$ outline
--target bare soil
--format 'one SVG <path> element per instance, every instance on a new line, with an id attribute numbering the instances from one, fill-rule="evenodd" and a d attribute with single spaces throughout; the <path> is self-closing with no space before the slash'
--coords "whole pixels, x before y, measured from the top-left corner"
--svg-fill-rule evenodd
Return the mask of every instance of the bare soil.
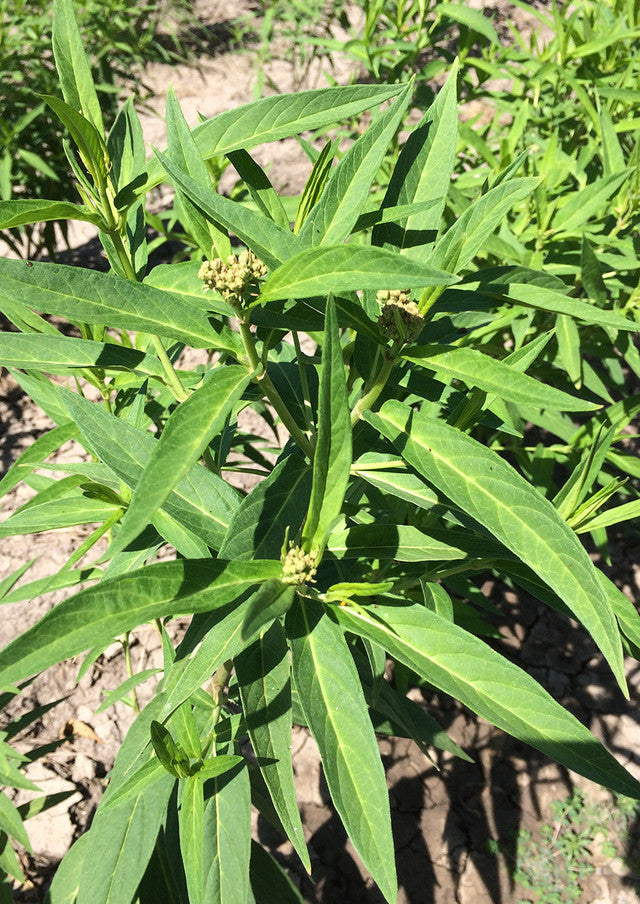
<path id="1" fill-rule="evenodd" d="M 640 828 L 634 824 L 625 838 L 610 795 L 494 729 L 445 696 L 414 688 L 411 692 L 476 760 L 471 764 L 440 754 L 432 764 L 410 740 L 380 739 L 389 785 L 400 882 L 399 904 L 507 904 L 540 900 L 533 892 L 515 884 L 511 877 L 518 831 L 525 830 L 537 838 L 543 825 L 553 824 L 556 834 L 568 830 L 561 820 L 554 825 L 552 805 L 580 787 L 600 809 L 608 829 L 602 838 L 614 843 L 618 856 L 596 844 L 585 855 L 595 869 L 589 877 L 575 879 L 582 890 L 576 900 L 590 904 L 632 904 L 640 900 Z M 123 702 L 96 714 L 103 697 L 126 677 L 122 647 L 115 642 L 75 685 L 79 662 L 67 662 L 41 676 L 26 690 L 14 715 L 61 700 L 19 738 L 24 750 L 54 741 L 72 731 L 68 741 L 27 769 L 27 775 L 48 793 L 72 791 L 68 800 L 29 821 L 28 828 L 35 855 L 20 855 L 29 881 L 15 891 L 15 901 L 40 901 L 58 861 L 88 826 L 120 744 L 135 715 Z M 639 670 L 635 661 L 628 664 L 631 703 L 624 700 L 588 637 L 572 623 L 523 594 L 515 594 L 488 583 L 481 588 L 500 608 L 502 637 L 495 647 L 527 668 L 546 688 L 593 730 L 640 779 Z M 290 869 L 307 902 L 377 904 L 383 899 L 364 871 L 330 802 L 315 743 L 306 730 L 294 730 L 293 756 L 299 799 L 313 866 L 310 880 L 286 844 L 256 814 L 255 835 Z M 198 111 L 207 117 L 251 100 L 256 71 L 252 55 L 214 51 L 195 68 L 153 66 L 145 75 L 159 94 L 142 120 L 148 145 L 164 146 L 163 100 L 168 83 L 173 85 L 190 124 L 196 124 Z M 8 375 L 0 384 L 0 473 L 51 424 Z M 29 574 L 30 580 L 57 572 L 85 535 L 81 529 L 3 540 L 0 546 L 0 580 L 29 558 L 39 556 Z M 270 176 L 278 191 L 300 192 L 310 166 L 295 140 L 286 140 L 259 150 L 259 162 L 270 164 Z M 640 589 L 637 535 L 625 531 L 614 542 L 610 576 L 635 600 Z M 3 608 L 3 644 L 24 631 L 62 595 Z M 244 4 L 223 0 L 199 0 L 196 9 L 204 24 L 219 35 Z M 144 627 L 136 631 L 132 653 L 135 670 L 161 665 L 158 635 Z M 101 266 L 93 235 L 84 227 L 72 230 L 73 250 L 66 259 Z M 527 15 L 504 0 L 471 5 L 497 10 L 503 21 L 512 19 L 519 28 L 532 27 Z M 269 66 L 269 76 L 281 87 L 291 86 L 292 70 L 277 61 Z M 540 876 L 539 892 L 548 891 L 552 862 L 531 863 Z M 29 491 L 19 489 L 10 496 L 3 510 L 5 515 L 26 499 Z M 351 64 L 339 62 L 333 76 L 346 83 Z M 308 84 L 325 85 L 320 67 L 309 72 Z M 142 702 L 151 695 L 153 680 L 140 690 Z M 60 452 L 60 458 L 75 454 L 71 443 Z M 490 840 L 499 840 L 499 853 L 492 852 Z"/>

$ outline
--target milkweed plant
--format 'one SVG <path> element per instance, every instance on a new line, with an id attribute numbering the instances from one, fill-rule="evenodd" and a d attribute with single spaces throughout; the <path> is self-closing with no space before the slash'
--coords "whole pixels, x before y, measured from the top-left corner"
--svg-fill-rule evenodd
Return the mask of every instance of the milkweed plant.
<path id="1" fill-rule="evenodd" d="M 251 805 L 282 832 L 310 871 L 291 762 L 292 724 L 306 726 L 317 743 L 331 799 L 357 852 L 388 902 L 398 898 L 389 802 L 376 729 L 469 759 L 432 716 L 389 681 L 389 659 L 425 685 L 452 696 L 482 718 L 576 772 L 621 794 L 640 799 L 640 784 L 602 744 L 527 672 L 497 652 L 478 602 L 478 579 L 488 575 L 522 589 L 567 617 L 567 632 L 588 631 L 625 695 L 624 656 L 640 649 L 640 621 L 632 603 L 593 562 L 578 536 L 629 517 L 635 491 L 619 477 L 634 456 L 619 443 L 633 406 L 602 401 L 568 381 L 557 353 L 559 315 L 576 331 L 598 334 L 612 356 L 630 347 L 638 328 L 636 314 L 576 298 L 571 284 L 542 270 L 488 261 L 482 251 L 510 212 L 536 191 L 540 178 L 518 176 L 524 154 L 479 185 L 476 198 L 453 223 L 443 221 L 455 163 L 457 126 L 456 66 L 399 153 L 383 195 L 370 189 L 412 101 L 413 85 L 353 85 L 267 97 L 188 127 L 173 92 L 167 95 L 167 147 L 147 159 L 140 123 L 131 100 L 124 104 L 107 136 L 70 0 L 54 0 L 53 46 L 62 95 L 43 98 L 68 132 L 79 203 L 19 199 L 0 202 L 0 229 L 68 218 L 95 224 L 111 268 L 108 273 L 44 262 L 0 259 L 0 310 L 15 328 L 0 335 L 0 362 L 55 425 L 24 451 L 0 481 L 2 495 L 38 474 L 35 497 L 0 523 L 2 537 L 91 524 L 91 531 L 58 574 L 29 582 L 27 562 L 1 585 L 5 604 L 68 588 L 70 594 L 0 652 L 0 686 L 11 697 L 33 676 L 67 659 L 87 654 L 86 668 L 116 639 L 150 621 L 162 637 L 163 670 L 153 694 L 124 739 L 92 825 L 63 858 L 47 896 L 51 904 L 122 904 L 170 901 L 185 904 L 301 901 L 299 893 L 273 857 L 251 837 Z M 250 152 L 259 145 L 329 127 L 372 110 L 371 124 L 336 162 L 330 141 L 319 151 L 305 141 L 311 174 L 297 205 L 278 195 Z M 187 240 L 182 261 L 150 267 L 144 201 L 164 181 L 175 187 L 175 211 Z M 217 192 L 211 172 L 226 157 L 247 189 L 233 200 Z M 574 467 L 559 490 L 528 465 L 545 457 Z M 64 464 L 65 480 L 48 477 L 48 457 L 71 439 L 84 454 Z M 3 734 L 0 767 L 7 785 L 21 787 L 20 759 Z M 273 445 L 240 429 L 237 416 L 249 407 L 273 429 Z M 3 794 L 0 827 L 17 842 L 28 842 L 17 810 Z M 241 471 L 252 473 L 252 489 L 236 489 Z M 0 867 L 16 875 L 8 844 Z M 147 673 L 127 679 L 128 693 Z M 101 555 L 86 564 L 99 539 Z"/>

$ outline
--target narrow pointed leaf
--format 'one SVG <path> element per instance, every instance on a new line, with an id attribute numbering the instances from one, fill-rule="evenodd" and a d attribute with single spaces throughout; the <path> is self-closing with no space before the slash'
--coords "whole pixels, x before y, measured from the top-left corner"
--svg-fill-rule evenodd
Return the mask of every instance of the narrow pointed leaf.
<path id="1" fill-rule="evenodd" d="M 312 490 L 308 513 L 303 532 L 303 543 L 308 551 L 323 549 L 327 535 L 340 513 L 349 479 L 352 447 L 350 419 L 345 372 L 334 300 L 331 293 L 327 301 L 319 393 L 318 434 L 314 458 Z"/>
<path id="2" fill-rule="evenodd" d="M 34 199 L 0 201 L 0 229 L 8 229 L 31 224 L 68 219 L 88 222 L 98 225 L 102 222 L 100 216 L 83 205 L 62 201 Z"/>
<path id="3" fill-rule="evenodd" d="M 204 893 L 204 804 L 203 781 L 199 776 L 194 776 L 181 783 L 182 792 L 178 817 L 179 825 L 180 851 L 184 867 L 189 899 L 189 904 L 205 904 Z"/>
<path id="4" fill-rule="evenodd" d="M 374 229 L 372 239 L 373 245 L 392 245 L 417 256 L 426 242 L 435 240 L 448 192 L 454 164 L 458 123 L 456 83 L 458 67 L 454 63 L 445 85 L 439 92 L 436 99 L 418 125 L 411 133 L 397 160 L 383 203 L 383 209 L 391 209 L 396 206 L 429 201 L 435 202 L 430 208 L 407 216 L 393 224 L 382 223 Z"/>
<path id="5" fill-rule="evenodd" d="M 308 510 L 311 487 L 311 468 L 302 456 L 293 453 L 278 463 L 269 476 L 259 483 L 242 501 L 231 521 L 228 532 L 220 549 L 220 556 L 227 559 L 240 560 L 269 558 L 274 559 L 279 557 L 284 540 L 285 529 L 289 527 L 291 537 L 296 535 Z"/>
<path id="6" fill-rule="evenodd" d="M 165 376 L 162 366 L 156 357 L 115 343 L 106 343 L 62 336 L 46 336 L 38 334 L 8 333 L 0 333 L 0 358 L 4 366 L 25 369 L 34 369 L 50 373 L 66 373 L 72 368 L 92 368 L 126 370 L 133 371 L 160 378 Z"/>
<path id="7" fill-rule="evenodd" d="M 193 467 L 212 438 L 222 430 L 228 415 L 250 381 L 245 368 L 232 365 L 225 367 L 217 367 L 206 377 L 202 385 L 173 411 L 168 419 L 161 435 L 136 486 L 127 511 L 123 518 L 116 542 L 112 546 L 112 554 L 121 551 L 143 530 L 174 489 Z"/>
<path id="8" fill-rule="evenodd" d="M 35 533 L 42 531 L 63 529 L 80 525 L 103 522 L 118 510 L 118 506 L 103 500 L 80 495 L 51 500 L 20 510 L 0 523 L 0 538 Z"/>
<path id="9" fill-rule="evenodd" d="M 88 60 L 84 48 L 74 12 L 73 0 L 53 0 L 53 24 L 52 35 L 53 53 L 63 95 L 67 103 L 77 110 L 81 110 L 83 114 L 95 127 L 100 133 L 104 133 L 104 127 L 101 108 L 94 85 Z"/>
<path id="10" fill-rule="evenodd" d="M 174 340 L 181 340 L 196 348 L 207 348 L 216 345 L 216 335 L 208 322 L 206 312 L 187 302 L 184 296 L 179 297 L 144 284 L 136 283 L 107 273 L 56 264 L 0 259 L 0 280 L 2 284 L 1 311 L 4 298 L 28 305 L 46 314 L 53 314 L 70 320 L 99 324 L 114 328 L 149 332 Z"/>
<path id="11" fill-rule="evenodd" d="M 300 893 L 286 873 L 275 859 L 259 844 L 252 840 L 251 845 L 250 875 L 252 889 L 256 904 L 272 904 L 276 901 L 280 904 L 304 904 Z"/>
<path id="12" fill-rule="evenodd" d="M 399 85 L 358 85 L 354 86 L 305 91 L 292 94 L 278 94 L 223 112 L 199 125 L 193 131 L 197 145 L 204 159 L 225 154 L 238 149 L 250 150 L 256 146 L 299 134 L 310 129 L 320 129 L 363 112 L 398 94 Z M 163 179 L 161 167 L 155 160 L 147 164 L 146 183 L 140 191 L 144 193 Z"/>
<path id="13" fill-rule="evenodd" d="M 330 534 L 326 549 L 340 559 L 359 558 L 364 557 L 370 560 L 378 558 L 403 562 L 445 561 L 463 559 L 468 556 L 462 549 L 430 536 L 410 525 L 381 524 L 374 523 L 357 525 L 346 530 Z"/>
<path id="14" fill-rule="evenodd" d="M 290 840 L 308 872 L 311 868 L 297 804 L 291 755 L 292 723 L 291 700 L 291 673 L 288 648 L 281 624 L 276 620 L 268 630 L 234 660 L 248 730 L 260 768 L 278 816 Z"/>
<path id="15" fill-rule="evenodd" d="M 211 186 L 204 187 L 192 178 L 172 156 L 155 151 L 157 156 L 175 186 L 181 190 L 203 214 L 232 231 L 269 267 L 276 267 L 282 262 L 292 257 L 304 246 L 292 232 L 279 226 L 270 219 L 219 194 Z"/>
<path id="16" fill-rule="evenodd" d="M 287 616 L 286 627 L 292 654 L 293 677 L 306 720 L 319 748 L 325 775 L 332 799 L 355 848 L 388 902 L 396 902 L 397 888 L 388 796 L 380 755 L 356 668 L 340 629 L 324 612 L 318 603 L 300 597 Z"/>
<path id="17" fill-rule="evenodd" d="M 482 247 L 486 239 L 491 236 L 509 210 L 515 205 L 531 194 L 540 181 L 536 178 L 516 178 L 499 184 L 473 202 L 438 241 L 429 262 L 432 266 L 459 273 L 470 264 L 474 257 Z"/>
<path id="18" fill-rule="evenodd" d="M 205 846 L 204 851 L 205 877 L 203 899 L 208 904 L 247 904 L 250 887 L 249 874 L 251 835 L 251 798 L 248 769 L 238 767 L 235 771 L 211 780 L 211 795 L 205 804 L 204 823 Z"/>
<path id="19" fill-rule="evenodd" d="M 157 441 L 149 434 L 108 413 L 103 406 L 91 402 L 73 393 L 67 392 L 64 396 L 64 401 L 79 427 L 82 435 L 90 450 L 99 449 L 102 461 L 122 480 L 132 489 L 137 485 L 152 455 Z M 217 548 L 227 532 L 232 515 L 239 501 L 236 493 L 223 479 L 197 464 L 190 472 L 173 490 L 164 503 L 167 513 L 196 534 L 210 546 Z"/>
<path id="20" fill-rule="evenodd" d="M 607 659 L 622 689 L 626 692 L 621 643 L 614 616 L 598 579 L 596 570 L 575 534 L 549 501 L 544 498 L 498 455 L 445 423 L 411 411 L 407 406 L 394 401 L 385 403 L 379 415 L 365 413 L 365 418 L 397 446 L 406 461 L 464 511 L 484 526 L 556 592 L 591 634 Z"/>
<path id="21" fill-rule="evenodd" d="M 385 289 L 448 285 L 457 280 L 452 275 L 434 267 L 424 265 L 386 250 L 363 245 L 338 245 L 315 248 L 295 255 L 271 274 L 265 282 L 260 297 L 260 303 L 291 298 L 306 298 L 325 294 L 328 285 L 334 293 L 358 291 L 362 289 Z"/>
<path id="22" fill-rule="evenodd" d="M 399 127 L 411 98 L 414 83 L 408 83 L 391 106 L 354 143 L 335 169 L 325 187 L 319 200 L 307 217 L 298 235 L 301 241 L 309 245 L 337 245 L 347 239 L 370 193 L 371 186 L 394 135 Z"/>
<path id="23" fill-rule="evenodd" d="M 640 785 L 577 719 L 556 702 L 533 678 L 495 652 L 481 640 L 421 605 L 378 605 L 374 612 L 341 607 L 333 609 L 337 618 L 346 629 L 374 641 L 430 683 L 456 698 L 488 721 L 591 780 L 633 797 L 640 796 Z"/>
<path id="24" fill-rule="evenodd" d="M 97 128 L 93 121 L 81 112 L 77 111 L 74 107 L 54 95 L 39 95 L 68 130 L 86 165 L 96 182 L 105 182 L 107 174 L 106 149 L 103 129 Z"/>
<path id="25" fill-rule="evenodd" d="M 418 365 L 434 371 L 448 380 L 452 378 L 462 380 L 467 384 L 495 394 L 500 398 L 518 404 L 529 404 L 541 408 L 549 408 L 562 411 L 586 411 L 598 409 L 599 405 L 578 398 L 553 387 L 546 385 L 500 361 L 471 348 L 428 345 L 412 348 L 405 358 Z"/>
<path id="26" fill-rule="evenodd" d="M 290 230 L 290 221 L 283 204 L 264 171 L 245 149 L 239 149 L 228 153 L 228 158 L 249 190 L 254 201 L 263 214 L 269 217 L 279 226 L 285 229 Z"/>
<path id="27" fill-rule="evenodd" d="M 179 560 L 148 566 L 130 574 L 126 574 L 82 591 L 59 604 L 43 616 L 37 624 L 22 634 L 0 652 L 0 686 L 6 686 L 47 668 L 54 663 L 79 654 L 89 648 L 107 643 L 117 635 L 131 630 L 142 623 L 170 615 L 176 616 L 208 611 L 221 607 L 237 598 L 252 586 L 281 574 L 281 562 L 256 562 L 236 563 L 208 560 Z"/>

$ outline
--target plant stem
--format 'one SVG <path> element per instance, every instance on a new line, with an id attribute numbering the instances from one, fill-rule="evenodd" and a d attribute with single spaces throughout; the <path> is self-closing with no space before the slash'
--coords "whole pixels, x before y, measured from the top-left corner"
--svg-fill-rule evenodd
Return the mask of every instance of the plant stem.
<path id="1" fill-rule="evenodd" d="M 247 365 L 252 373 L 257 372 L 253 379 L 258 384 L 267 400 L 274 409 L 291 436 L 297 443 L 308 458 L 313 461 L 314 450 L 310 441 L 296 423 L 260 361 L 257 352 L 249 324 L 240 317 L 239 322 L 240 333 L 247 358 Z"/>
<path id="2" fill-rule="evenodd" d="M 356 425 L 361 418 L 364 411 L 372 408 L 383 390 L 387 382 L 400 351 L 404 344 L 403 340 L 396 340 L 391 348 L 385 354 L 382 366 L 373 383 L 364 393 L 356 404 L 351 414 L 351 424 L 352 428 Z"/>
<path id="3" fill-rule="evenodd" d="M 126 671 L 129 678 L 133 677 L 133 670 L 131 658 L 129 640 L 130 634 L 128 631 L 124 636 L 122 643 L 124 654 Z M 136 714 L 140 714 L 140 707 L 135 687 L 133 688 L 131 693 L 133 708 Z"/>

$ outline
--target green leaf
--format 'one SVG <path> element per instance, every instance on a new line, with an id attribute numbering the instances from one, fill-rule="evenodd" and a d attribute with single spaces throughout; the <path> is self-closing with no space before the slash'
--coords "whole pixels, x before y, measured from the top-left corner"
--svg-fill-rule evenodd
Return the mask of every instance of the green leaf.
<path id="1" fill-rule="evenodd" d="M 328 786 L 334 803 L 354 846 L 388 902 L 396 902 L 397 887 L 388 795 L 380 755 L 356 668 L 340 629 L 324 612 L 319 603 L 298 596 L 297 602 L 287 615 L 286 628 L 291 649 L 294 682 L 309 727 L 318 745 Z"/>
<path id="2" fill-rule="evenodd" d="M 357 115 L 385 101 L 399 93 L 399 85 L 359 85 L 353 86 L 304 91 L 291 94 L 278 94 L 223 112 L 199 125 L 192 131 L 202 157 L 206 159 L 240 149 L 248 150 L 259 145 L 296 135 L 310 129 L 320 129 Z M 161 166 L 153 161 L 148 165 L 147 182 L 141 191 L 146 192 L 161 180 Z"/>
<path id="3" fill-rule="evenodd" d="M 315 551 L 322 552 L 328 534 L 340 513 L 349 480 L 352 450 L 350 418 L 345 371 L 334 299 L 330 292 L 327 303 L 320 375 L 318 420 L 318 433 L 313 465 L 313 479 L 309 509 L 302 536 L 302 542 L 308 552 Z"/>
<path id="4" fill-rule="evenodd" d="M 383 249 L 361 245 L 339 245 L 314 248 L 295 255 L 271 274 L 264 283 L 259 300 L 261 304 L 281 299 L 304 298 L 327 294 L 328 289 L 335 293 L 358 291 L 362 289 L 385 289 L 448 285 L 457 280 L 450 274 Z"/>
<path id="5" fill-rule="evenodd" d="M 231 365 L 215 367 L 205 379 L 202 385 L 174 410 L 169 417 L 140 478 L 136 485 L 128 508 L 122 520 L 119 534 L 111 549 L 112 555 L 124 549 L 147 525 L 175 488 L 194 466 L 211 439 L 221 431 L 231 410 L 242 394 L 249 381 L 246 368 Z"/>
<path id="6" fill-rule="evenodd" d="M 557 237 L 561 237 L 580 230 L 593 218 L 603 214 L 608 208 L 607 202 L 629 176 L 631 169 L 599 179 L 573 192 L 563 195 L 562 199 L 551 222 L 551 228 L 558 230 Z"/>
<path id="7" fill-rule="evenodd" d="M 575 320 L 565 315 L 556 315 L 556 336 L 558 345 L 559 359 L 573 384 L 578 387 L 582 384 L 582 361 L 579 331 Z M 557 405 L 552 406 L 565 411 L 569 409 Z M 548 407 L 546 406 L 538 406 L 537 402 L 532 402 L 538 407 Z"/>
<path id="8" fill-rule="evenodd" d="M 495 652 L 485 643 L 422 605 L 380 605 L 373 613 L 361 608 L 336 607 L 333 612 L 347 630 L 377 642 L 392 655 L 430 683 L 449 694 L 495 725 L 591 780 L 633 797 L 640 796 L 640 785 L 593 736 L 579 721 L 561 706 L 530 676 Z"/>
<path id="9" fill-rule="evenodd" d="M 179 560 L 151 565 L 130 574 L 126 574 L 82 591 L 59 604 L 31 628 L 17 638 L 0 652 L 0 686 L 6 686 L 92 647 L 107 643 L 118 634 L 124 633 L 145 622 L 170 615 L 176 616 L 209 611 L 224 606 L 253 586 L 281 574 L 281 563 L 268 561 L 236 563 L 208 560 Z"/>
<path id="10" fill-rule="evenodd" d="M 0 310 L 4 310 L 4 298 L 36 308 L 46 314 L 53 314 L 71 320 L 103 325 L 113 328 L 148 332 L 169 338 L 173 341 L 180 340 L 196 348 L 216 347 L 216 335 L 209 323 L 205 312 L 188 303 L 185 297 L 166 292 L 107 273 L 56 264 L 0 259 L 0 278 L 3 287 Z"/>
<path id="11" fill-rule="evenodd" d="M 428 510 L 439 504 L 440 500 L 436 493 L 417 475 L 412 471 L 408 471 L 404 461 L 400 458 L 391 455 L 378 453 L 366 453 L 353 464 L 353 472 L 374 486 L 398 498 L 412 503 L 420 508 Z"/>
<path id="12" fill-rule="evenodd" d="M 329 179 L 318 202 L 306 218 L 298 234 L 300 240 L 307 245 L 337 245 L 347 239 L 370 194 L 371 184 L 377 173 L 392 139 L 400 125 L 411 98 L 413 83 L 409 82 L 400 93 L 395 101 L 356 141 L 342 158 Z"/>
<path id="13" fill-rule="evenodd" d="M 203 782 L 199 775 L 188 779 L 180 784 L 181 791 L 180 808 L 178 813 L 180 848 L 189 898 L 189 904 L 205 904 L 204 891 L 204 876 L 205 872 L 204 855 L 204 797 Z"/>
<path id="14" fill-rule="evenodd" d="M 371 523 L 355 525 L 347 530 L 331 534 L 327 542 L 327 550 L 340 559 L 348 559 L 364 557 L 368 560 L 379 559 L 393 560 L 404 562 L 449 561 L 467 558 L 467 554 L 462 549 L 432 537 L 410 525 L 403 525 Z"/>
<path id="15" fill-rule="evenodd" d="M 64 396 L 65 403 L 80 428 L 82 435 L 90 450 L 100 450 L 100 457 L 111 470 L 132 489 L 137 485 L 146 466 L 152 455 L 157 441 L 147 432 L 140 430 L 107 412 L 103 406 L 91 402 L 74 393 L 67 392 Z M 232 515 L 238 504 L 238 495 L 224 480 L 197 464 L 175 488 L 164 504 L 166 512 L 214 548 L 218 548 L 227 532 Z"/>
<path id="16" fill-rule="evenodd" d="M 311 487 L 311 467 L 301 455 L 293 454 L 287 456 L 277 464 L 269 476 L 255 486 L 242 501 L 230 523 L 228 531 L 220 550 L 220 557 L 232 560 L 262 559 L 267 558 L 275 559 L 280 556 L 286 528 L 290 527 L 290 535 L 295 537 L 307 512 Z"/>
<path id="17" fill-rule="evenodd" d="M 22 820 L 20 813 L 3 791 L 0 791 L 0 831 L 3 831 L 14 839 L 31 853 L 33 853 L 33 851 Z"/>
<path id="18" fill-rule="evenodd" d="M 170 85 L 167 97 L 167 112 L 168 153 L 185 174 L 194 179 L 201 187 L 212 188 L 208 169 L 198 150 L 193 134 L 188 127 L 173 88 Z M 228 234 L 216 223 L 210 222 L 183 192 L 178 190 L 181 218 L 202 252 L 209 258 L 213 246 L 216 250 L 218 256 L 225 260 L 232 253 Z"/>
<path id="19" fill-rule="evenodd" d="M 615 329 L 638 331 L 638 323 L 618 314 L 577 299 L 570 298 L 559 292 L 542 285 L 518 283 L 515 279 L 510 283 L 508 273 L 505 274 L 506 284 L 500 284 L 498 280 L 480 284 L 480 291 L 488 296 L 502 299 L 506 298 L 520 305 L 558 314 L 564 314 L 585 322 Z"/>
<path id="20" fill-rule="evenodd" d="M 287 230 L 290 230 L 290 221 L 283 204 L 264 171 L 248 153 L 245 149 L 240 149 L 228 153 L 228 158 L 249 190 L 251 197 L 262 214 L 269 217 L 279 226 Z"/>
<path id="21" fill-rule="evenodd" d="M 80 882 L 81 873 L 84 862 L 85 850 L 90 844 L 88 833 L 80 837 L 72 846 L 59 865 L 54 876 L 45 898 L 45 904 L 75 904 Z"/>
<path id="22" fill-rule="evenodd" d="M 15 200 L 0 201 L 0 229 L 8 229 L 31 224 L 68 219 L 89 222 L 99 226 L 102 221 L 100 216 L 85 206 L 69 202 L 38 199 L 21 199 Z"/>
<path id="23" fill-rule="evenodd" d="M 75 438 L 79 431 L 75 424 L 69 423 L 53 429 L 39 437 L 26 449 L 18 457 L 0 481 L 0 498 L 7 493 L 44 461 L 50 455 L 71 439 Z"/>
<path id="24" fill-rule="evenodd" d="M 243 637 L 253 637 L 263 627 L 273 620 L 278 618 L 288 611 L 293 602 L 294 596 L 293 588 L 275 579 L 264 583 L 253 596 L 246 616 L 242 631 Z"/>
<path id="25" fill-rule="evenodd" d="M 53 53 L 63 95 L 67 103 L 90 121 L 100 134 L 105 133 L 101 108 L 93 82 L 90 66 L 82 44 L 82 40 L 75 16 L 73 0 L 54 0 L 52 37 Z"/>
<path id="26" fill-rule="evenodd" d="M 52 95 L 38 95 L 51 109 L 68 130 L 80 153 L 87 168 L 97 183 L 104 182 L 107 176 L 107 155 L 103 129 L 99 130 L 90 119 L 59 98 Z"/>
<path id="27" fill-rule="evenodd" d="M 429 261 L 430 265 L 457 273 L 466 268 L 481 249 L 486 239 L 491 236 L 506 214 L 519 202 L 528 197 L 539 183 L 538 178 L 515 178 L 499 184 L 472 202 L 464 212 L 437 242 Z"/>
<path id="28" fill-rule="evenodd" d="M 365 411 L 365 419 L 395 444 L 407 462 L 456 504 L 485 527 L 556 592 L 591 634 L 607 659 L 622 690 L 626 693 L 621 644 L 614 616 L 600 585 L 596 570 L 578 539 L 550 502 L 543 497 L 497 454 L 446 424 L 411 411 L 406 405 L 393 401 L 385 403 L 378 416 Z"/>
<path id="29" fill-rule="evenodd" d="M 276 267 L 283 261 L 292 257 L 303 247 L 298 238 L 292 232 L 277 225 L 270 219 L 217 193 L 211 186 L 204 187 L 190 177 L 174 158 L 155 150 L 156 155 L 172 181 L 197 207 L 208 218 L 233 232 L 269 267 Z"/>
<path id="30" fill-rule="evenodd" d="M 250 873 L 251 885 L 256 904 L 272 904 L 276 902 L 280 904 L 304 904 L 302 897 L 278 862 L 259 844 L 252 840 L 251 845 Z"/>
<path id="31" fill-rule="evenodd" d="M 144 280 L 145 284 L 170 292 L 174 295 L 184 297 L 188 303 L 204 311 L 210 311 L 227 316 L 234 316 L 233 308 L 214 293 L 210 291 L 205 292 L 203 281 L 197 276 L 201 265 L 200 261 L 186 261 L 175 264 L 162 264 L 153 268 Z"/>
<path id="32" fill-rule="evenodd" d="M 277 813 L 288 837 L 309 873 L 311 868 L 297 804 L 291 755 L 292 721 L 289 653 L 283 629 L 279 621 L 275 621 L 268 630 L 234 660 L 247 727 L 261 771 Z"/>
<path id="33" fill-rule="evenodd" d="M 433 206 L 405 217 L 394 224 L 384 224 L 374 228 L 372 239 L 373 245 L 391 245 L 416 256 L 422 256 L 424 244 L 433 240 L 439 227 L 447 196 L 455 160 L 456 139 L 458 126 L 457 99 L 456 89 L 458 66 L 454 62 L 445 85 L 439 92 L 435 101 L 411 133 L 398 158 L 382 206 L 383 210 L 409 204 L 433 201 Z"/>
<path id="34" fill-rule="evenodd" d="M 210 796 L 205 804 L 204 821 L 204 833 L 205 847 L 204 852 L 205 876 L 203 900 L 210 904 L 247 904 L 249 892 L 249 874 L 251 831 L 251 798 L 248 769 L 239 767 L 235 772 L 211 779 Z M 206 794 L 209 786 L 205 786 Z"/>
<path id="35" fill-rule="evenodd" d="M 119 191 L 129 184 L 135 173 L 144 165 L 146 154 L 143 132 L 139 117 L 133 103 L 133 95 L 131 95 L 119 110 L 107 139 L 107 147 L 112 169 L 110 174 L 115 190 Z"/>
<path id="36" fill-rule="evenodd" d="M 105 801 L 100 807 L 100 813 L 103 817 L 107 813 L 123 805 L 128 801 L 139 796 L 158 781 L 166 777 L 167 771 L 163 764 L 156 756 L 146 762 L 131 774 Z"/>
<path id="37" fill-rule="evenodd" d="M 103 522 L 117 510 L 118 506 L 103 500 L 83 495 L 70 496 L 44 502 L 40 505 L 33 506 L 20 510 L 0 523 L 0 538 L 73 527 L 84 524 Z"/>
<path id="38" fill-rule="evenodd" d="M 491 19 L 483 14 L 482 9 L 476 9 L 459 3 L 441 2 L 436 5 L 435 10 L 438 15 L 446 19 L 450 19 L 471 30 L 487 38 L 489 42 L 496 45 L 500 45 L 498 35 L 491 22 Z"/>
<path id="39" fill-rule="evenodd" d="M 73 368 L 90 368 L 127 370 L 161 378 L 165 376 L 162 366 L 155 356 L 114 343 L 97 342 L 83 339 L 36 334 L 8 333 L 0 333 L 0 357 L 4 366 L 25 369 L 34 369 L 51 373 L 67 373 Z"/>
<path id="40" fill-rule="evenodd" d="M 154 675 L 162 670 L 153 668 L 143 670 L 131 676 L 120 684 L 117 688 L 112 691 L 105 694 L 103 701 L 95 711 L 97 714 L 104 711 L 122 699 L 134 689 Z"/>
<path id="41" fill-rule="evenodd" d="M 590 411 L 602 407 L 597 404 L 577 398 L 552 386 L 546 385 L 512 367 L 507 363 L 493 358 L 475 349 L 464 347 L 445 347 L 434 344 L 413 348 L 403 358 L 435 372 L 446 380 L 459 379 L 467 384 L 495 394 L 500 398 L 518 404 L 527 404 L 542 408 L 549 408 L 564 411 Z"/>

